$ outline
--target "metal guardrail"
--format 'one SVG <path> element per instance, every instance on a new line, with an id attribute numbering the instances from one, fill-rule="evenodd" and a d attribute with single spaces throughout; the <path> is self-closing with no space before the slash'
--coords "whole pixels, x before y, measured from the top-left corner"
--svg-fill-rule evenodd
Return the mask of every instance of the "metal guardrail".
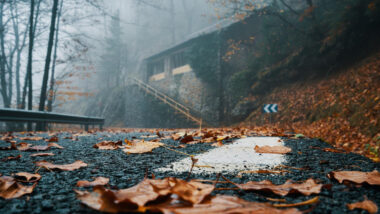
<path id="1" fill-rule="evenodd" d="M 178 102 L 159 91 L 154 88 L 151 86 L 135 78 L 132 78 L 137 85 L 143 90 L 147 93 L 148 93 L 154 96 L 158 99 L 167 104 L 171 107 L 173 108 L 184 115 L 189 119 L 199 124 L 200 125 L 202 125 L 202 119 L 199 119 L 195 117 L 190 114 L 190 109 L 179 103 Z"/>
<path id="2" fill-rule="evenodd" d="M 76 124 L 80 124 L 85 126 L 86 132 L 88 129 L 88 125 L 99 125 L 100 129 L 102 129 L 104 122 L 104 118 L 90 117 L 58 113 L 45 112 L 39 111 L 34 111 L 14 109 L 4 108 L 0 108 L 0 121 L 23 122 L 34 122 L 55 123 Z"/>

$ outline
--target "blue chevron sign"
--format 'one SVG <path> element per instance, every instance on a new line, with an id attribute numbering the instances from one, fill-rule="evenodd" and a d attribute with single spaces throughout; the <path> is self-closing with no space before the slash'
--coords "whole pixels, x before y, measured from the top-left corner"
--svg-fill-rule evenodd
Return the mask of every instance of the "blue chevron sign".
<path id="1" fill-rule="evenodd" d="M 263 108 L 263 111 L 266 113 L 274 113 L 278 112 L 278 105 L 276 104 L 265 104 Z"/>

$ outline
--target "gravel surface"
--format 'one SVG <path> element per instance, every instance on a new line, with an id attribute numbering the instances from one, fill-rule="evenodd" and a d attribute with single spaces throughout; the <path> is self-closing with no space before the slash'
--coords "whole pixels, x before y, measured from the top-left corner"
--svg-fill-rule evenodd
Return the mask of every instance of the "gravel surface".
<path id="1" fill-rule="evenodd" d="M 4 175 L 20 172 L 33 172 L 36 168 L 34 162 L 44 160 L 59 164 L 68 164 L 80 159 L 89 165 L 76 171 L 51 172 L 44 169 L 39 171 L 42 177 L 32 194 L 16 199 L 8 200 L 0 199 L 0 213 L 97 213 L 81 204 L 73 191 L 78 180 L 90 180 L 94 177 L 101 176 L 110 178 L 110 187 L 115 188 L 126 188 L 138 184 L 143 178 L 147 171 L 151 173 L 156 169 L 166 166 L 173 162 L 186 158 L 185 155 L 168 150 L 162 147 L 158 148 L 147 154 L 126 154 L 120 150 L 99 150 L 92 147 L 95 143 L 100 142 L 99 138 L 106 140 L 118 140 L 138 138 L 150 133 L 107 133 L 103 132 L 94 135 L 80 136 L 78 141 L 63 138 L 72 134 L 62 133 L 58 135 L 59 139 L 58 144 L 66 148 L 63 149 L 50 149 L 56 156 L 38 157 L 29 157 L 34 152 L 6 151 L 0 151 L 0 159 L 10 156 L 22 155 L 22 159 L 4 162 L 0 162 L 0 173 Z M 278 185 L 289 179 L 300 181 L 312 178 L 324 184 L 332 184 L 332 189 L 324 188 L 320 194 L 320 202 L 315 206 L 310 205 L 297 208 L 303 210 L 309 210 L 313 213 L 347 213 L 346 204 L 362 200 L 366 196 L 380 206 L 380 187 L 376 187 L 365 185 L 361 187 L 347 186 L 331 180 L 326 177 L 329 172 L 337 170 L 348 170 L 371 171 L 375 169 L 380 170 L 380 164 L 374 163 L 370 160 L 357 154 L 342 154 L 327 152 L 317 149 L 311 149 L 310 146 L 323 148 L 330 146 L 320 140 L 310 139 L 284 139 L 285 145 L 292 148 L 292 153 L 286 155 L 286 166 L 296 167 L 286 169 L 291 172 L 280 175 L 276 174 L 245 174 L 240 178 L 236 177 L 236 173 L 223 174 L 229 179 L 237 183 L 244 183 L 251 180 L 258 181 L 267 179 Z M 266 202 L 265 197 L 280 198 L 275 195 L 232 190 L 226 191 L 215 191 L 215 194 L 225 194 L 234 195 L 250 201 Z M 176 149 L 189 154 L 200 154 L 214 148 L 209 144 L 196 144 Z M 188 172 L 178 173 L 168 172 L 155 172 L 156 178 L 162 178 L 170 176 L 184 179 L 188 176 Z M 300 202 L 316 196 L 291 195 L 284 197 L 288 203 Z M 206 179 L 216 179 L 216 173 L 191 174 L 191 178 Z M 178 147 L 179 143 L 172 140 L 162 140 L 163 143 Z M 27 143 L 38 145 L 46 145 L 46 142 L 38 141 L 31 141 Z M 349 213 L 365 213 L 364 211 L 356 210 Z M 8 146 L 8 143 L 0 142 L 0 146 Z M 47 138 L 47 134 L 38 134 Z M 77 188 L 90 190 L 92 188 Z M 303 168 L 303 170 L 295 169 L 296 168 Z"/>

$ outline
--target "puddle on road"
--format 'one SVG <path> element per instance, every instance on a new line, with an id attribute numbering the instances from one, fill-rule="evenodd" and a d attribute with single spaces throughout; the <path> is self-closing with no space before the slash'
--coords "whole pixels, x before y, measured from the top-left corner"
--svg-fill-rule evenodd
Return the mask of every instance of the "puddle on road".
<path id="1" fill-rule="evenodd" d="M 194 156 L 199 161 L 195 164 L 199 167 L 194 167 L 193 173 L 207 173 L 230 172 L 237 172 L 245 170 L 250 170 L 269 169 L 281 164 L 284 164 L 285 160 L 285 156 L 281 154 L 268 154 L 256 153 L 254 149 L 255 146 L 275 146 L 284 145 L 283 141 L 277 137 L 247 137 L 249 138 L 240 139 L 230 144 L 224 145 L 224 146 L 209 150 L 210 151 Z M 155 170 L 163 172 L 168 171 L 172 171 L 176 173 L 187 172 L 190 170 L 191 164 L 191 158 L 186 158 L 170 164 L 162 168 L 157 169 Z"/>

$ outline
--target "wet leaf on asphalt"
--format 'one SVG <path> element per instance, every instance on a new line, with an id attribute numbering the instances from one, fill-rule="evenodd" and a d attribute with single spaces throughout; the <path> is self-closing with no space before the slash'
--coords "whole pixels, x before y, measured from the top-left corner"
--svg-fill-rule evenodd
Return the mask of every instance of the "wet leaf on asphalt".
<path id="1" fill-rule="evenodd" d="M 40 161 L 36 162 L 36 166 L 45 168 L 49 170 L 56 169 L 66 171 L 72 171 L 78 169 L 82 167 L 86 167 L 88 165 L 82 161 L 78 160 L 71 164 L 58 165 L 45 161 Z"/>
<path id="2" fill-rule="evenodd" d="M 112 142 L 114 141 L 103 141 L 101 142 L 100 142 L 94 145 L 93 148 L 96 148 L 102 150 L 115 150 L 120 148 L 121 145 L 122 147 L 122 141 Z"/>
<path id="3" fill-rule="evenodd" d="M 291 148 L 283 146 L 261 146 L 261 147 L 256 145 L 255 148 L 254 148 L 257 153 L 268 153 L 279 154 L 283 154 L 290 153 L 292 151 Z"/>
<path id="4" fill-rule="evenodd" d="M 123 151 L 128 154 L 136 154 L 147 153 L 152 152 L 152 150 L 161 146 L 164 145 L 163 143 L 150 141 L 146 141 L 142 140 L 143 141 L 133 142 L 132 141 L 132 145 L 125 145 Z"/>
<path id="5" fill-rule="evenodd" d="M 301 214 L 302 212 L 295 208 L 287 209 L 282 209 L 274 208 L 270 203 L 249 202 L 234 196 L 217 195 L 212 197 L 208 200 L 203 203 L 192 205 L 194 206 L 177 206 L 178 202 L 174 200 L 169 204 L 165 204 L 165 206 L 156 206 L 155 209 L 160 211 L 164 213 L 189 214 L 208 213 L 208 214 L 231 213 L 248 214 L 252 213 L 269 214 Z"/>
<path id="6" fill-rule="evenodd" d="M 13 177 L 6 176 L 2 176 L 1 178 L 0 176 L 0 197 L 6 199 L 11 199 L 18 198 L 26 194 L 28 194 L 32 193 L 37 183 L 36 183 L 31 186 L 25 186 L 16 181 L 15 180 Z"/>
<path id="7" fill-rule="evenodd" d="M 30 155 L 31 157 L 44 156 L 54 156 L 54 153 L 34 153 Z"/>
<path id="8" fill-rule="evenodd" d="M 22 182 L 36 182 L 40 180 L 41 179 L 41 175 L 36 173 L 37 174 L 34 174 L 26 172 L 19 172 L 14 174 L 15 180 Z"/>
<path id="9" fill-rule="evenodd" d="M 250 181 L 244 184 L 234 184 L 238 187 L 244 190 L 264 191 L 268 191 L 281 196 L 285 196 L 289 194 L 296 193 L 300 193 L 307 196 L 313 194 L 319 194 L 323 185 L 322 184 L 318 184 L 311 178 L 301 183 L 296 183 L 290 180 L 286 181 L 284 184 L 278 185 L 273 184 L 271 181 L 267 180 L 262 181 L 258 182 L 254 181 Z"/>
<path id="10" fill-rule="evenodd" d="M 52 137 L 44 141 L 49 142 L 58 142 L 59 140 L 57 136 L 52 136 Z"/>
<path id="11" fill-rule="evenodd" d="M 9 156 L 2 159 L 0 160 L 4 162 L 12 160 L 17 160 L 21 158 L 23 156 L 20 155 L 16 155 L 18 156 Z"/>
<path id="12" fill-rule="evenodd" d="M 109 178 L 101 177 L 96 177 L 94 180 L 94 181 L 81 180 L 77 182 L 76 186 L 79 187 L 83 187 L 96 186 L 100 185 L 102 186 L 108 184 L 109 180 Z"/>
<path id="13" fill-rule="evenodd" d="M 351 210 L 358 209 L 362 209 L 367 211 L 371 214 L 374 214 L 378 212 L 378 208 L 376 204 L 372 201 L 367 199 L 366 200 L 359 202 L 348 204 L 347 205 L 348 209 Z"/>
<path id="14" fill-rule="evenodd" d="M 371 172 L 353 171 L 334 171 L 328 174 L 330 178 L 335 178 L 339 183 L 343 183 L 341 182 L 346 181 L 352 182 L 358 184 L 367 183 L 370 185 L 380 185 L 380 173 L 376 170 L 375 170 Z"/>

